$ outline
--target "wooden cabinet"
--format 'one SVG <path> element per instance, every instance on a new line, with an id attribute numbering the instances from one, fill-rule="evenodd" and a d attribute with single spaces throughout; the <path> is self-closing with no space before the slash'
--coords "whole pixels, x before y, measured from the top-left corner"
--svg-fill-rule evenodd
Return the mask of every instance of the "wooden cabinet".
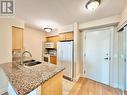
<path id="1" fill-rule="evenodd" d="M 66 33 L 60 33 L 59 36 L 59 41 L 66 41 L 73 40 L 73 32 L 68 32 Z"/>
<path id="2" fill-rule="evenodd" d="M 60 35 L 59 33 L 59 41 L 65 41 L 66 37 L 65 39 L 65 33 L 61 33 Z"/>
<path id="3" fill-rule="evenodd" d="M 51 78 L 43 84 L 41 86 L 41 95 L 63 95 L 62 92 L 63 82 L 62 84 L 63 80 L 63 71 L 57 74 L 53 77 Z"/>
<path id="4" fill-rule="evenodd" d="M 73 32 L 68 32 L 64 33 L 60 33 L 59 35 L 47 37 L 46 40 L 47 38 L 47 42 L 54 42 L 65 41 L 74 40 L 74 37 Z"/>
<path id="5" fill-rule="evenodd" d="M 55 64 L 56 66 L 57 62 L 57 57 L 55 56 L 50 56 L 50 63 Z"/>
<path id="6" fill-rule="evenodd" d="M 47 37 L 47 42 L 58 42 L 59 40 L 59 36 L 50 36 L 52 37 Z"/>
<path id="7" fill-rule="evenodd" d="M 19 50 L 23 49 L 23 33 L 24 29 L 16 27 L 13 26 L 12 29 L 12 50 Z"/>

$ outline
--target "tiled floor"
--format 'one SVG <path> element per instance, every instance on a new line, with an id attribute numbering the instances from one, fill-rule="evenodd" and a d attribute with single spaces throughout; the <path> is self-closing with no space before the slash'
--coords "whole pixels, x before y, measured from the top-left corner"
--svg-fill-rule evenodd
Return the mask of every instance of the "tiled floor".
<path id="1" fill-rule="evenodd" d="M 71 90 L 75 83 L 74 81 L 70 81 L 65 79 L 63 79 L 63 95 L 68 95 L 68 94 Z"/>

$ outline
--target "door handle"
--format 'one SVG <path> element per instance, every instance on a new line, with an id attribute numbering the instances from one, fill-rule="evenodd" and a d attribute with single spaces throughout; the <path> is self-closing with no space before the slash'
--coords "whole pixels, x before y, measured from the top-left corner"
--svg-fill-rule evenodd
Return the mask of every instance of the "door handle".
<path id="1" fill-rule="evenodd" d="M 108 58 L 103 58 L 106 60 L 110 59 L 107 57 Z"/>

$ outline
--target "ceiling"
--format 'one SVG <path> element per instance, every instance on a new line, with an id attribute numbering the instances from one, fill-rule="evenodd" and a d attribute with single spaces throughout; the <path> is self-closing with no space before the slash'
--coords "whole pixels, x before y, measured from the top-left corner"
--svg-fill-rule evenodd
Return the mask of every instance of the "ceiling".
<path id="1" fill-rule="evenodd" d="M 85 5 L 88 0 L 15 0 L 16 4 L 16 16 L 20 18 L 25 20 L 26 24 L 34 26 L 40 28 L 47 26 L 51 27 L 56 28 L 67 25 L 74 24 L 72 23 L 77 22 L 81 23 L 106 17 L 117 15 L 119 15 L 123 10 L 127 4 L 127 0 L 102 0 L 102 2 L 98 9 L 92 12 L 85 9 Z"/>

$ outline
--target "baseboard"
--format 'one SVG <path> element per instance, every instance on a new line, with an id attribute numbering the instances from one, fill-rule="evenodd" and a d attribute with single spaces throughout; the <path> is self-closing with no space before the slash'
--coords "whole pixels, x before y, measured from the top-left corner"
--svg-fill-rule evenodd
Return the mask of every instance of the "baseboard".
<path id="1" fill-rule="evenodd" d="M 118 84 L 116 83 L 110 83 L 110 87 L 111 86 L 115 88 L 118 88 Z"/>
<path id="2" fill-rule="evenodd" d="M 83 74 L 79 74 L 72 80 L 77 81 L 78 81 L 80 77 L 84 77 L 84 75 Z"/>

